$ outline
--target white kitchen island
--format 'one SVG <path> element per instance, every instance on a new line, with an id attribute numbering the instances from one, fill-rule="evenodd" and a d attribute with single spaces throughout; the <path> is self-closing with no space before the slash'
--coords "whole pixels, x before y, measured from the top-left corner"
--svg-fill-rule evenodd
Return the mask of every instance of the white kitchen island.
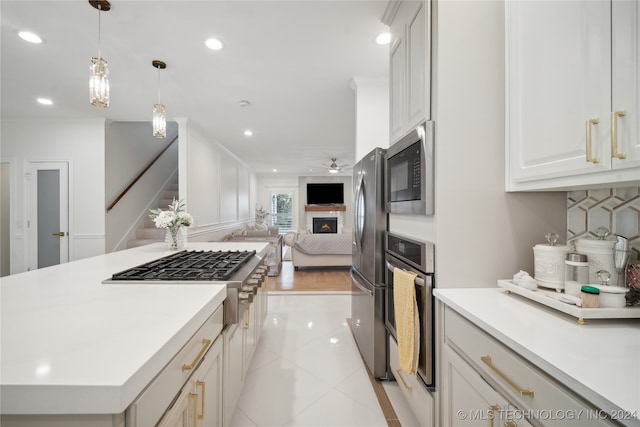
<path id="1" fill-rule="evenodd" d="M 116 414 L 122 419 L 125 410 L 216 310 L 220 308 L 227 294 L 225 284 L 103 284 L 112 274 L 170 254 L 165 245 L 158 243 L 1 278 L 0 286 L 1 322 L 0 377 L 0 399 L 4 425 L 5 415 L 48 414 Z M 208 243 L 189 243 L 185 250 L 266 250 L 263 242 L 212 242 Z"/>
<path id="2" fill-rule="evenodd" d="M 640 426 L 640 319 L 589 320 L 582 326 L 575 318 L 514 294 L 507 294 L 501 288 L 471 289 L 434 289 L 437 301 L 440 362 L 441 425 L 466 425 L 475 410 L 483 411 L 484 415 L 509 416 L 520 425 L 528 425 L 527 421 L 541 425 L 615 425 Z M 456 398 L 455 387 L 477 390 L 476 397 Z"/>

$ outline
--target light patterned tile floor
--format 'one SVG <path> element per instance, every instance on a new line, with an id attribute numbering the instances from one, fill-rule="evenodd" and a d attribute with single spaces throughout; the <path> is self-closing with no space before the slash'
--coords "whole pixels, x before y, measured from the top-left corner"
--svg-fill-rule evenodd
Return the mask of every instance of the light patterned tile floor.
<path id="1" fill-rule="evenodd" d="M 387 422 L 379 404 L 346 319 L 351 317 L 351 296 L 343 294 L 321 294 L 284 292 L 269 295 L 269 311 L 259 343 L 248 371 L 237 408 L 232 418 L 230 427 L 283 427 L 312 426 L 323 427 L 388 426 Z M 395 393 L 396 382 L 383 383 L 401 423 L 405 427 L 418 426 L 417 422 L 400 393 Z"/>

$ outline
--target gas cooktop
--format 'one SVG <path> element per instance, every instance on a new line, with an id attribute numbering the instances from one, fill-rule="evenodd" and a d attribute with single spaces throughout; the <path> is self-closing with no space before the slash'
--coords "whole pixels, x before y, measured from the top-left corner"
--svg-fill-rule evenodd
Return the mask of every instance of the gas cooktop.
<path id="1" fill-rule="evenodd" d="M 145 281 L 229 281 L 242 266 L 255 256 L 256 251 L 189 251 L 185 250 L 114 274 L 107 282 L 120 281 L 136 282 Z"/>

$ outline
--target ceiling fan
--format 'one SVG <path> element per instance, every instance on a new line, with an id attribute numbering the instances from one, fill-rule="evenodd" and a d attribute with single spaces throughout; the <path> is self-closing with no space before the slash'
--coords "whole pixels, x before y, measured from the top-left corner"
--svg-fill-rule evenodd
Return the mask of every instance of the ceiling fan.
<path id="1" fill-rule="evenodd" d="M 342 169 L 349 166 L 348 164 L 339 165 L 336 163 L 337 159 L 338 158 L 331 158 L 331 164 L 323 164 L 324 167 L 328 168 L 328 172 L 331 173 L 343 173 Z"/>

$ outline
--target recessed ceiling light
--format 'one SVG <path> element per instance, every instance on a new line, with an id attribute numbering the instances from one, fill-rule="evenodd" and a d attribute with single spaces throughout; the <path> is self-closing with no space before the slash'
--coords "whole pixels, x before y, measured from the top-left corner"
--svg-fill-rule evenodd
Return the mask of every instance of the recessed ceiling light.
<path id="1" fill-rule="evenodd" d="M 375 40 L 377 44 L 382 45 L 386 45 L 390 43 L 391 39 L 391 34 L 387 32 L 385 32 L 378 35 Z"/>
<path id="2" fill-rule="evenodd" d="M 53 105 L 53 101 L 51 99 L 47 98 L 37 98 L 37 102 L 43 105 Z"/>
<path id="3" fill-rule="evenodd" d="M 18 34 L 19 37 L 26 41 L 31 43 L 38 44 L 42 43 L 43 40 L 37 35 L 33 33 L 26 31 L 20 31 Z"/>
<path id="4" fill-rule="evenodd" d="M 271 170 L 274 172 L 275 172 L 279 171 L 276 169 Z"/>
<path id="5" fill-rule="evenodd" d="M 250 130 L 245 130 L 244 133 L 245 136 L 252 136 L 253 134 L 254 133 Z"/>
<path id="6" fill-rule="evenodd" d="M 209 49 L 216 50 L 221 50 L 224 46 L 222 42 L 218 39 L 214 38 L 209 38 L 211 39 L 206 40 L 205 44 Z"/>

